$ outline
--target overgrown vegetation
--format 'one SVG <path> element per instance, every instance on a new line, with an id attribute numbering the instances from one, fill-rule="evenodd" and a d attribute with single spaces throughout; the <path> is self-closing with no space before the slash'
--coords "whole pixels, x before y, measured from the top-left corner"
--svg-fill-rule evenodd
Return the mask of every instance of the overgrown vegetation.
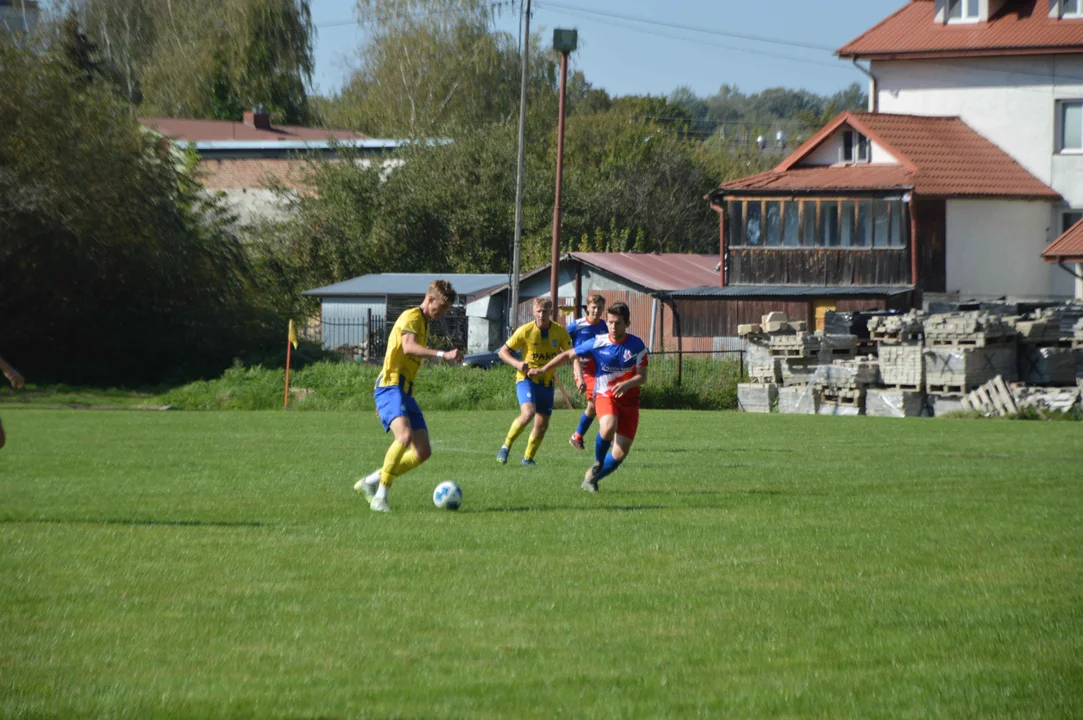
<path id="1" fill-rule="evenodd" d="M 515 410 L 518 406 L 514 391 L 514 371 L 504 365 L 487 370 L 428 363 L 418 375 L 415 394 L 424 410 Z M 738 364 L 728 361 L 686 360 L 681 386 L 677 385 L 676 360 L 667 360 L 651 366 L 650 381 L 643 391 L 642 404 L 644 408 L 725 410 L 736 408 L 736 383 L 740 381 Z M 271 410 L 283 407 L 285 370 L 237 365 L 227 370 L 219 379 L 189 383 L 158 396 L 154 402 L 188 410 Z M 290 408 L 296 410 L 374 410 L 372 390 L 380 368 L 374 365 L 323 361 L 290 373 L 292 393 Z M 565 367 L 557 371 L 576 409 L 584 407 L 584 398 L 575 392 L 569 368 Z M 558 408 L 565 408 L 559 392 L 556 400 Z"/>

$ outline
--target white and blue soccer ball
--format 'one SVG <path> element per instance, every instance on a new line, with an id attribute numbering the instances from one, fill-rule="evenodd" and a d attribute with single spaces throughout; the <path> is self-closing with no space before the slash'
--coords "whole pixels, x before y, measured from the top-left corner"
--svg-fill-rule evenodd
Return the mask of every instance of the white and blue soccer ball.
<path id="1" fill-rule="evenodd" d="M 437 508 L 449 510 L 456 510 L 462 505 L 463 495 L 461 488 L 455 483 L 451 481 L 443 481 L 435 489 L 433 493 L 433 500 L 434 504 Z"/>

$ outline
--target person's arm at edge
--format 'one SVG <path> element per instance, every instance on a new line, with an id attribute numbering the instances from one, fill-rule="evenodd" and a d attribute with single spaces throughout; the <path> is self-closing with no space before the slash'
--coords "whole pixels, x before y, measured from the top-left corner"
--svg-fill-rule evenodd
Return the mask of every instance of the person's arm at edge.
<path id="1" fill-rule="evenodd" d="M 21 389 L 24 385 L 25 381 L 24 377 L 1 356 L 0 357 L 0 371 L 7 377 L 11 384 L 16 389 Z"/>
<path id="2" fill-rule="evenodd" d="M 578 361 L 578 357 L 574 348 L 563 352 L 552 359 L 544 366 L 540 368 L 530 370 L 529 374 L 532 378 L 549 372 L 570 361 Z"/>

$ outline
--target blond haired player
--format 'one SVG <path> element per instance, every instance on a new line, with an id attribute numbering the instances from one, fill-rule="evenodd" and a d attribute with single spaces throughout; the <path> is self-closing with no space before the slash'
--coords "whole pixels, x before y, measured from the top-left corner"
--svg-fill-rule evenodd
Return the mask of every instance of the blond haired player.
<path id="1" fill-rule="evenodd" d="M 521 465 L 529 467 L 536 464 L 534 459 L 548 428 L 554 402 L 553 372 L 528 377 L 529 372 L 544 365 L 562 352 L 572 348 L 570 336 L 563 326 L 552 322 L 552 300 L 540 296 L 533 301 L 534 320 L 518 328 L 499 351 L 500 359 L 517 370 L 516 389 L 521 413 L 512 423 L 503 445 L 497 453 L 497 461 L 506 464 L 511 446 L 520 434 L 534 422 Z M 512 352 L 522 350 L 522 360 L 516 359 Z M 582 371 L 576 359 L 575 373 Z"/>
<path id="2" fill-rule="evenodd" d="M 400 315 L 389 336 L 382 370 L 374 390 L 377 412 L 386 431 L 394 432 L 394 438 L 385 455 L 383 467 L 355 483 L 355 489 L 365 494 L 373 511 L 390 512 L 386 494 L 396 478 L 417 467 L 431 456 L 431 450 L 426 423 L 419 407 L 412 394 L 414 380 L 423 358 L 434 358 L 452 362 L 462 362 L 462 353 L 457 348 L 445 351 L 427 348 L 429 322 L 441 318 L 456 300 L 456 293 L 447 280 L 437 280 L 431 284 L 420 307 L 408 309 Z"/>

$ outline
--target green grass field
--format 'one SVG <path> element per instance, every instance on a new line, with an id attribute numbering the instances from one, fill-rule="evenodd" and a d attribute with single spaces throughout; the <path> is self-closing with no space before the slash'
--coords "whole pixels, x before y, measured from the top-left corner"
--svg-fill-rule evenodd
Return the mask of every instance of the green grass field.
<path id="1" fill-rule="evenodd" d="M 1077 423 L 919 421 L 647 411 L 632 458 L 593 497 L 578 488 L 590 458 L 565 442 L 576 416 L 560 411 L 534 471 L 493 461 L 513 412 L 430 412 L 435 457 L 392 488 L 392 515 L 373 514 L 350 486 L 382 459 L 387 440 L 371 413 L 65 411 L 1 406 L 9 446 L 0 451 L 0 715 L 7 717 L 749 717 L 1079 718 L 1083 714 L 1083 436 Z M 443 478 L 460 482 L 466 502 L 458 513 L 436 511 L 429 494 Z"/>

